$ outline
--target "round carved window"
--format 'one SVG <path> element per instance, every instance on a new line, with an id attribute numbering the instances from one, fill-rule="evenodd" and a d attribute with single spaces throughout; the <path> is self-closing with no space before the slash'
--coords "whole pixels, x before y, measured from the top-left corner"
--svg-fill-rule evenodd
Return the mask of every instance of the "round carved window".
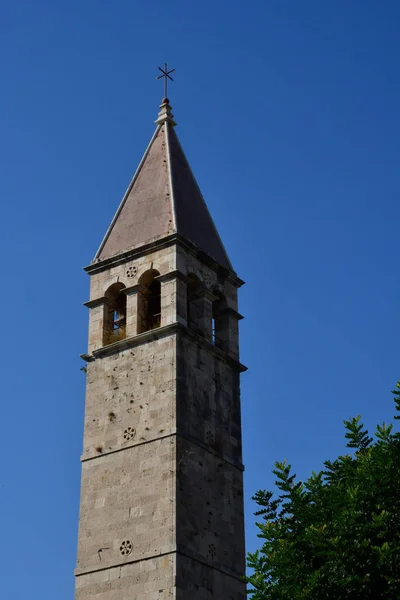
<path id="1" fill-rule="evenodd" d="M 203 273 L 203 278 L 204 282 L 207 287 L 211 285 L 212 281 L 212 277 L 211 277 L 210 273 L 206 272 Z"/>
<path id="2" fill-rule="evenodd" d="M 206 442 L 211 445 L 214 443 L 214 435 L 212 431 L 211 430 L 207 430 L 206 433 Z"/>
<path id="3" fill-rule="evenodd" d="M 127 269 L 126 274 L 128 278 L 132 278 L 136 276 L 138 271 L 138 269 L 136 265 L 132 265 Z"/>
<path id="4" fill-rule="evenodd" d="M 129 427 L 124 430 L 124 439 L 125 441 L 129 441 L 133 439 L 134 437 L 136 432 L 134 428 L 133 427 Z"/>
<path id="5" fill-rule="evenodd" d="M 126 556 L 130 554 L 132 552 L 133 546 L 132 542 L 128 540 L 126 540 L 122 542 L 120 546 L 120 552 L 122 556 Z"/>

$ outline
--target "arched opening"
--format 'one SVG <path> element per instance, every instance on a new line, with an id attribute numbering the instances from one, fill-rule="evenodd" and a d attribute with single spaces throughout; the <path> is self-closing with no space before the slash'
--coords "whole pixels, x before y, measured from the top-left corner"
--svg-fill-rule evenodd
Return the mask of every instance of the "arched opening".
<path id="1" fill-rule="evenodd" d="M 225 297 L 221 294 L 217 294 L 215 300 L 212 305 L 212 342 L 215 346 L 227 351 L 226 347 L 229 337 L 229 320 L 227 310 L 227 303 Z"/>
<path id="2" fill-rule="evenodd" d="M 103 334 L 103 344 L 105 345 L 124 339 L 126 336 L 126 296 L 122 291 L 125 287 L 125 285 L 119 282 L 114 284 L 106 291 L 105 296 L 106 299 L 105 308 Z"/>
<path id="3" fill-rule="evenodd" d="M 187 291 L 187 326 L 198 334 L 202 335 L 204 334 L 203 327 L 203 316 L 204 310 L 203 303 L 203 299 L 201 294 L 202 288 L 200 280 L 194 273 L 188 274 Z"/>
<path id="4" fill-rule="evenodd" d="M 140 288 L 139 292 L 138 311 L 138 333 L 142 333 L 160 327 L 161 323 L 161 283 L 155 278 L 159 275 L 159 271 L 153 270 L 146 271 L 139 279 Z"/>

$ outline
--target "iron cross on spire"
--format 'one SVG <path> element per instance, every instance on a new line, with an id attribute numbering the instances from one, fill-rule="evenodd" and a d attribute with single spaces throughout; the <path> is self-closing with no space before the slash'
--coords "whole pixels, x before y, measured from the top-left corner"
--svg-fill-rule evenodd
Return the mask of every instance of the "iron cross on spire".
<path id="1" fill-rule="evenodd" d="M 160 67 L 158 67 L 159 71 L 161 71 L 161 75 L 157 77 L 157 80 L 160 79 L 164 78 L 164 101 L 167 100 L 167 83 L 169 78 L 172 82 L 174 80 L 173 79 L 170 75 L 171 73 L 175 71 L 175 69 L 172 69 L 168 71 L 168 67 L 166 62 L 164 65 L 164 70 Z"/>

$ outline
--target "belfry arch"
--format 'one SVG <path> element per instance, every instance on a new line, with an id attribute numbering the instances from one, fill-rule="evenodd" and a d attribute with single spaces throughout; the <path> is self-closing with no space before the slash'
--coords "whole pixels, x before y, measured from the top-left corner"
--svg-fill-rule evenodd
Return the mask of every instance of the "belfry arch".
<path id="1" fill-rule="evenodd" d="M 126 296 L 123 292 L 125 285 L 122 283 L 117 282 L 110 286 L 105 293 L 104 315 L 103 328 L 103 344 L 106 345 L 124 339 L 126 336 L 126 323 L 127 301 Z"/>
<path id="2" fill-rule="evenodd" d="M 202 284 L 198 276 L 193 273 L 189 273 L 187 277 L 187 327 L 199 334 L 204 336 L 204 300 L 202 292 Z"/>
<path id="3" fill-rule="evenodd" d="M 229 340 L 229 319 L 227 309 L 227 302 L 225 297 L 221 292 L 216 292 L 215 299 L 212 304 L 212 341 L 215 346 L 223 350 L 227 350 L 227 344 Z"/>
<path id="4" fill-rule="evenodd" d="M 160 327 L 161 323 L 161 285 L 160 281 L 156 279 L 160 274 L 156 269 L 149 269 L 139 277 L 138 299 L 137 308 L 138 312 L 137 327 L 137 333 L 143 333 Z"/>

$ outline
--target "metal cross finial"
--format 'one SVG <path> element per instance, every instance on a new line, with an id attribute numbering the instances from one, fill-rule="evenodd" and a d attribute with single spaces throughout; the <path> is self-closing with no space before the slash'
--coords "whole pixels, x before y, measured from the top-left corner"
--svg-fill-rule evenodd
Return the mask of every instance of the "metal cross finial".
<path id="1" fill-rule="evenodd" d="M 173 80 L 172 76 L 171 78 L 169 74 L 175 71 L 175 69 L 172 69 L 168 71 L 167 63 L 164 64 L 164 70 L 160 67 L 158 67 L 159 71 L 161 71 L 162 75 L 158 76 L 157 79 L 161 79 L 164 78 L 164 97 L 163 102 L 168 99 L 167 98 L 167 82 L 169 78 L 172 82 Z"/>

